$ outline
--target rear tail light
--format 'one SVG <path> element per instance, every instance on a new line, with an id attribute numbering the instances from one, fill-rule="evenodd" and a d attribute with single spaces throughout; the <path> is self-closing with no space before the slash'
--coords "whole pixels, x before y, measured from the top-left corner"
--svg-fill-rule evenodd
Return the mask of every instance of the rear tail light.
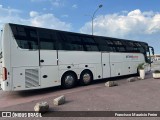
<path id="1" fill-rule="evenodd" d="M 2 74 L 3 80 L 6 80 L 7 78 L 7 70 L 4 66 L 3 68 L 3 73 Z"/>

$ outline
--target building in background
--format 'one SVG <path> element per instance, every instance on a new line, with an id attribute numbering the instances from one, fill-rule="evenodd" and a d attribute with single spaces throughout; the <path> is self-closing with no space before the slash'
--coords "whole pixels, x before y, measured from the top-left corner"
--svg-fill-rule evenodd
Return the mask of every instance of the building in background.
<path id="1" fill-rule="evenodd" d="M 154 61 L 160 61 L 160 54 L 156 54 L 152 56 L 151 55 L 151 60 Z"/>

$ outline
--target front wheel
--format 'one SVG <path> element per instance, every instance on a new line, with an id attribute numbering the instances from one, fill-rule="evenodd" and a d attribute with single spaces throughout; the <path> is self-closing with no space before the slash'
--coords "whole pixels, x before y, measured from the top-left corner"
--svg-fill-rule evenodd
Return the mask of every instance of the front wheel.
<path id="1" fill-rule="evenodd" d="M 91 72 L 87 70 L 83 71 L 80 77 L 80 84 L 83 85 L 87 85 L 91 84 L 92 80 L 93 80 L 93 76 Z"/>
<path id="2" fill-rule="evenodd" d="M 67 73 L 63 75 L 65 76 L 62 77 L 62 87 L 67 89 L 71 88 L 75 86 L 77 80 L 75 74 L 71 73 Z"/>

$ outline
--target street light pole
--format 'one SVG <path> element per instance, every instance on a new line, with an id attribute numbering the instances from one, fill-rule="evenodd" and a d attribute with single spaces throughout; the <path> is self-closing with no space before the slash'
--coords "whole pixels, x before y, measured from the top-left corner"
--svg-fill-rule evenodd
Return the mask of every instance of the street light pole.
<path id="1" fill-rule="evenodd" d="M 93 26 L 94 28 L 93 24 L 95 15 L 98 10 L 104 6 L 101 4 L 100 4 L 97 9 L 96 9 L 91 17 L 92 19 L 92 36 L 93 34 L 93 28 L 94 30 Z"/>

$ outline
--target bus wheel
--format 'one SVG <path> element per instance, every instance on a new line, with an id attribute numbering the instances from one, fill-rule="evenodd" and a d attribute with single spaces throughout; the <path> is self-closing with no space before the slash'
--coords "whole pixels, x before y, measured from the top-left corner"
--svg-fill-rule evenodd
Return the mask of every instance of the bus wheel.
<path id="1" fill-rule="evenodd" d="M 93 76 L 91 72 L 88 70 L 86 70 L 82 72 L 80 78 L 80 84 L 83 85 L 87 85 L 91 84 L 92 80 L 93 80 Z"/>
<path id="2" fill-rule="evenodd" d="M 139 76 L 140 74 L 139 75 L 139 70 L 137 68 L 137 71 L 136 75 Z"/>
<path id="3" fill-rule="evenodd" d="M 62 78 L 62 87 L 68 89 L 74 87 L 76 83 L 77 79 L 75 74 L 71 72 L 67 72 L 69 73 L 64 74 Z"/>

